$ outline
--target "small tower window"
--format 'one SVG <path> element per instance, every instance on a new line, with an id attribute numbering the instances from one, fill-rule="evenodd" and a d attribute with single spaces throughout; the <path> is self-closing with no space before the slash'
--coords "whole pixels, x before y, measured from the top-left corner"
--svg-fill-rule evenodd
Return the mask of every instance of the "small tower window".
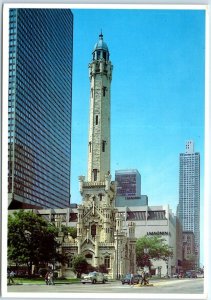
<path id="1" fill-rule="evenodd" d="M 103 96 L 107 95 L 106 94 L 106 87 L 103 87 Z"/>
<path id="2" fill-rule="evenodd" d="M 91 95 L 93 99 L 94 92 L 93 88 L 91 88 Z"/>
<path id="3" fill-rule="evenodd" d="M 93 143 L 89 142 L 89 151 L 91 154 L 92 149 L 91 151 L 92 145 L 92 144 Z"/>
<path id="4" fill-rule="evenodd" d="M 106 61 L 106 53 L 107 52 L 103 51 L 103 57 Z"/>
<path id="5" fill-rule="evenodd" d="M 100 51 L 97 51 L 97 60 L 101 59 L 100 58 Z"/>
<path id="6" fill-rule="evenodd" d="M 96 115 L 95 122 L 96 125 L 98 125 L 98 115 Z"/>
<path id="7" fill-rule="evenodd" d="M 94 181 L 97 181 L 97 169 L 93 169 Z"/>
<path id="8" fill-rule="evenodd" d="M 96 236 L 96 225 L 92 225 L 91 228 L 91 236 L 94 237 Z"/>
<path id="9" fill-rule="evenodd" d="M 106 142 L 104 139 L 102 142 L 102 152 L 105 152 L 105 148 Z"/>

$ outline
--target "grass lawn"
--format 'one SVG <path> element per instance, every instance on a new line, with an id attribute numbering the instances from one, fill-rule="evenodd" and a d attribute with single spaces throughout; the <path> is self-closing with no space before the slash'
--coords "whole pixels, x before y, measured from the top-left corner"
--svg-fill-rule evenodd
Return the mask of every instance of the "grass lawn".
<path id="1" fill-rule="evenodd" d="M 17 284 L 25 284 L 23 283 L 32 284 L 45 284 L 45 282 L 44 278 L 31 278 L 33 279 L 25 278 L 20 278 L 14 277 L 16 278 L 12 278 L 14 279 L 14 283 Z M 80 282 L 80 279 L 76 278 L 66 279 L 58 279 L 60 278 L 54 280 L 55 285 L 56 284 L 58 283 L 59 284 L 68 284 Z"/>

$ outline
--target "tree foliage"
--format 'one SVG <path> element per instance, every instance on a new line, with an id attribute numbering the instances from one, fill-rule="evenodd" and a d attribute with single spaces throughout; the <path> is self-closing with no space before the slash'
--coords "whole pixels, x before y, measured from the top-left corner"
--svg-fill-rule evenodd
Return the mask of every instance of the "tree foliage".
<path id="1" fill-rule="evenodd" d="M 105 264 L 101 264 L 100 266 L 99 264 L 98 270 L 99 272 L 104 273 L 108 273 L 108 269 L 107 269 Z"/>
<path id="2" fill-rule="evenodd" d="M 75 227 L 71 227 L 62 225 L 61 228 L 61 230 L 64 234 L 66 237 L 69 233 L 70 235 L 74 240 L 77 236 L 77 228 Z"/>
<path id="3" fill-rule="evenodd" d="M 72 266 L 73 272 L 77 274 L 77 278 L 81 278 L 81 274 L 84 273 L 86 273 L 89 267 L 89 266 L 88 262 L 87 262 L 85 257 L 82 255 L 75 255 L 73 258 L 72 262 Z"/>
<path id="4" fill-rule="evenodd" d="M 56 238 L 58 232 L 57 228 L 52 224 L 47 222 L 42 217 L 37 215 L 31 211 L 27 211 L 20 210 L 11 215 L 8 216 L 8 260 L 17 264 L 15 265 L 26 264 L 28 267 L 28 274 L 31 275 L 31 270 L 33 264 L 46 263 L 54 261 L 58 261 L 63 258 L 56 252 L 58 245 Z"/>
<path id="5" fill-rule="evenodd" d="M 159 260 L 166 260 L 170 257 L 172 257 L 173 253 L 171 249 L 166 243 L 165 239 L 157 235 L 152 237 L 145 236 L 141 238 L 138 239 L 136 243 L 136 250 L 137 264 L 138 266 L 143 268 L 145 266 L 151 267 L 151 263 L 150 259 Z M 148 252 L 146 250 L 147 248 Z"/>

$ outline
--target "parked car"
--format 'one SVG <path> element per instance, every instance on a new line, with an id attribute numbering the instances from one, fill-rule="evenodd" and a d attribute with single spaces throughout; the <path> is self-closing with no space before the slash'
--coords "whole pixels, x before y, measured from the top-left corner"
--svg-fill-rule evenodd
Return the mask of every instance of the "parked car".
<path id="1" fill-rule="evenodd" d="M 87 275 L 84 275 L 81 281 L 81 283 L 85 284 L 86 283 L 91 283 L 93 284 L 98 283 L 102 283 L 104 284 L 107 280 L 107 279 L 104 275 L 104 274 L 99 272 L 93 271 L 95 272 L 91 272 Z"/>
<path id="2" fill-rule="evenodd" d="M 197 278 L 196 272 L 194 271 L 186 271 L 184 275 L 185 278 Z"/>
<path id="3" fill-rule="evenodd" d="M 131 274 L 126 274 L 121 280 L 122 284 L 130 284 L 131 278 Z M 141 281 L 142 276 L 139 274 L 135 274 L 133 277 L 132 283 L 134 284 L 135 282 L 135 284 L 139 283 L 140 279 Z"/>
<path id="4" fill-rule="evenodd" d="M 204 278 L 204 274 L 202 273 L 196 273 L 196 277 L 199 278 Z"/>

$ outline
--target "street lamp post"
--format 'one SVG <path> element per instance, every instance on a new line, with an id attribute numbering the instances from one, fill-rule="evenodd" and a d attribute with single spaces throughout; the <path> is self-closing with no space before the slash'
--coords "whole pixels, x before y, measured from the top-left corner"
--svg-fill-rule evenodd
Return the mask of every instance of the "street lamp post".
<path id="1" fill-rule="evenodd" d="M 117 269 L 116 276 L 117 281 L 119 276 L 118 272 L 119 274 L 118 265 L 118 258 L 119 260 L 118 255 L 118 230 L 115 232 L 117 232 L 116 239 L 117 239 L 116 242 L 117 240 L 116 246 L 117 244 L 116 255 L 116 271 Z"/>
<path id="2" fill-rule="evenodd" d="M 162 266 L 158 266 L 158 273 L 160 279 L 161 277 L 161 270 Z"/>
<path id="3" fill-rule="evenodd" d="M 149 248 L 144 248 L 144 254 L 147 254 L 148 256 L 149 252 Z M 145 265 L 146 267 L 146 264 Z"/>
<path id="4" fill-rule="evenodd" d="M 168 279 L 168 259 L 166 262 L 166 276 Z"/>

